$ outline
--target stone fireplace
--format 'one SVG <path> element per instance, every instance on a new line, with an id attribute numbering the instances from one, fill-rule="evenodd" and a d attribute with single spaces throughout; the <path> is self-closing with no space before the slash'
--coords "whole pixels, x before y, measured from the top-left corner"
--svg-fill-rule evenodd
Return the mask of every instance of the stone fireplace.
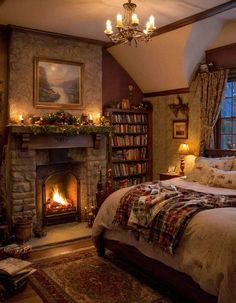
<path id="1" fill-rule="evenodd" d="M 105 177 L 107 162 L 106 147 L 107 135 L 98 133 L 85 135 L 67 136 L 60 134 L 34 134 L 27 129 L 27 126 L 10 126 L 9 131 L 8 144 L 5 149 L 5 155 L 3 163 L 3 178 L 2 182 L 5 188 L 5 203 L 7 207 L 8 220 L 11 226 L 18 217 L 32 217 L 34 226 L 44 226 L 74 221 L 81 222 L 85 220 L 85 209 L 89 209 L 96 204 L 96 188 L 99 177 L 99 170 Z"/>

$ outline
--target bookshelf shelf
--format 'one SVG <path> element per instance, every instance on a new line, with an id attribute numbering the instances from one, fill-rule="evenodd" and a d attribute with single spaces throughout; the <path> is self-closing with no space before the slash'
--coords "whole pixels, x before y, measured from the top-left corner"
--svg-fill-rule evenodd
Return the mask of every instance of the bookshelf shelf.
<path id="1" fill-rule="evenodd" d="M 148 159 L 134 159 L 128 160 L 122 159 L 118 160 L 120 159 L 114 159 L 113 157 L 112 162 L 113 163 L 118 163 L 133 162 L 146 162 L 150 160 Z"/>
<path id="2" fill-rule="evenodd" d="M 151 139 L 152 129 L 152 110 L 150 106 L 150 109 L 113 109 L 109 108 L 104 110 L 104 115 L 109 119 L 112 126 L 114 127 L 115 131 L 109 141 L 108 155 L 109 161 L 109 166 L 112 170 L 112 177 L 113 187 L 116 189 L 129 186 L 150 180 L 152 177 L 151 171 L 152 155 L 152 143 Z"/>

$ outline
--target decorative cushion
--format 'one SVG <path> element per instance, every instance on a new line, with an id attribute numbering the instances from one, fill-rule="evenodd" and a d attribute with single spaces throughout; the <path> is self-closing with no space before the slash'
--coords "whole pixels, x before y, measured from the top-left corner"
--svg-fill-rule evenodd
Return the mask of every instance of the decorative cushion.
<path id="1" fill-rule="evenodd" d="M 235 159 L 235 157 L 233 156 L 231 157 L 211 158 L 201 157 L 196 158 L 195 163 L 201 165 L 206 165 L 209 167 L 216 168 L 221 170 L 228 171 L 232 169 Z"/>
<path id="2" fill-rule="evenodd" d="M 191 172 L 186 176 L 186 180 L 190 181 L 199 182 L 199 183 L 207 185 L 212 182 L 212 178 L 214 177 L 214 168 L 212 168 L 201 162 L 199 163 L 195 163 L 195 165 Z"/>
<path id="3" fill-rule="evenodd" d="M 236 171 L 236 157 L 233 163 L 232 169 L 230 170 L 235 171 Z"/>
<path id="4" fill-rule="evenodd" d="M 214 170 L 213 172 L 214 176 L 212 179 L 211 178 L 210 185 L 214 186 L 227 188 L 236 189 L 236 171 L 225 171 L 217 169 L 212 169 Z"/>

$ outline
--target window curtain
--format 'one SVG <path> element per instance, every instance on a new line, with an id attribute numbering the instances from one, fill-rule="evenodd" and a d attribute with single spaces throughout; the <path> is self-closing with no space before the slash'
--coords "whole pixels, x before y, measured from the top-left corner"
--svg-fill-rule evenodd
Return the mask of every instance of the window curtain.
<path id="1" fill-rule="evenodd" d="M 219 115 L 221 108 L 222 101 L 229 71 L 225 69 L 216 71 L 203 73 L 200 74 L 201 92 L 201 126 L 200 149 L 200 155 L 203 155 L 205 149 L 209 149 L 214 148 L 214 136 L 213 129 L 215 125 Z"/>

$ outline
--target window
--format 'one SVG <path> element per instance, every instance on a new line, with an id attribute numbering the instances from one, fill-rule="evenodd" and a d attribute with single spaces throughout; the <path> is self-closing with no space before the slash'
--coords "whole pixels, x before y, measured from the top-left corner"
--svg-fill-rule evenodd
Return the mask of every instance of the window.
<path id="1" fill-rule="evenodd" d="M 221 149 L 236 149 L 236 79 L 227 82 L 226 87 L 225 93 L 225 97 L 222 103 L 222 106 L 221 111 L 217 125 L 217 147 Z"/>

